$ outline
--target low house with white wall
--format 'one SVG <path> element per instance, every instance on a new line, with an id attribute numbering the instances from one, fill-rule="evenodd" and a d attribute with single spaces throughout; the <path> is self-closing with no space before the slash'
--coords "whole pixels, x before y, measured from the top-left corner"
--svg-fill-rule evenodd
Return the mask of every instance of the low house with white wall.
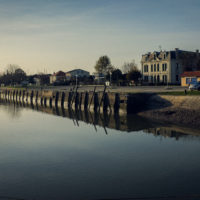
<path id="1" fill-rule="evenodd" d="M 64 72 L 63 71 L 59 71 L 50 76 L 50 84 L 52 84 L 56 82 L 65 82 L 66 80 L 66 76 Z"/>

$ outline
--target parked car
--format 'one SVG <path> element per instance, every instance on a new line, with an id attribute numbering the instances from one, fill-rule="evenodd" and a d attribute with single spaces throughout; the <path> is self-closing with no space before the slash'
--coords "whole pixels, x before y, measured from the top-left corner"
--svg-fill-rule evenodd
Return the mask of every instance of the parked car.
<path id="1" fill-rule="evenodd" d="M 196 82 L 198 83 L 190 84 L 189 86 L 189 90 L 200 90 L 200 82 Z"/>

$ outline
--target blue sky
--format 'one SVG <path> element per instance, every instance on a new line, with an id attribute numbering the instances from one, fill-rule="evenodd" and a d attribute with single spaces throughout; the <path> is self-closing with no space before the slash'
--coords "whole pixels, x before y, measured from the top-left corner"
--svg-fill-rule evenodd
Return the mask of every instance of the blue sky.
<path id="1" fill-rule="evenodd" d="M 134 58 L 140 68 L 140 63 L 141 55 L 147 52 L 158 50 L 160 44 L 163 50 L 170 50 L 177 48 L 194 51 L 200 47 L 200 0 L 95 0 L 59 0 L 55 1 L 51 0 L 0 0 L 0 71 L 4 70 L 8 64 L 17 64 L 21 66 L 29 73 L 43 72 L 44 70 L 50 73 L 60 70 L 67 71 L 76 68 L 82 68 L 91 72 L 94 71 L 94 66 L 97 59 L 102 55 L 108 55 L 111 59 L 112 63 L 115 67 L 120 68 L 124 62 L 132 61 Z"/>

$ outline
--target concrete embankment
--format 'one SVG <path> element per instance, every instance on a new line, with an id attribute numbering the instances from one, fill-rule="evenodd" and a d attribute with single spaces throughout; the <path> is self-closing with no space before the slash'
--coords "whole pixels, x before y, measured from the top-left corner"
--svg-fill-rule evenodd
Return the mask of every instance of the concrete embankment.
<path id="1" fill-rule="evenodd" d="M 136 113 L 142 110 L 144 106 L 145 101 L 152 95 L 145 93 L 146 94 L 140 93 L 135 94 L 127 93 L 117 93 L 107 92 L 106 90 L 102 91 L 98 91 L 88 92 L 78 91 L 77 87 L 75 90 L 65 91 L 45 90 L 29 89 L 13 89 L 7 88 L 9 89 L 1 89 L 0 98 L 9 101 L 22 102 L 26 104 L 30 104 L 42 106 L 47 107 L 61 107 L 65 109 L 82 110 L 88 110 L 100 113 L 105 113 L 109 112 L 122 114 Z"/>
<path id="2" fill-rule="evenodd" d="M 166 95 L 159 95 L 155 94 L 150 97 L 146 103 L 146 110 L 138 113 L 141 117 L 142 116 L 158 120 L 160 120 L 172 123 L 176 123 L 192 127 L 199 128 L 200 126 L 200 96 L 190 96 L 182 95 L 184 96 Z"/>

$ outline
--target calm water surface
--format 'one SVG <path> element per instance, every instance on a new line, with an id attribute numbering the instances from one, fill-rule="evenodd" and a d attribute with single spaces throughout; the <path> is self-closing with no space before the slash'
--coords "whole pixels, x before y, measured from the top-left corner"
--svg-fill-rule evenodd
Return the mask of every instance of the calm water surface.
<path id="1" fill-rule="evenodd" d="M 175 137 L 156 136 L 149 131 L 133 131 L 129 132 L 106 128 L 107 132 L 106 135 L 104 127 L 96 126 L 96 131 L 94 126 L 80 121 L 78 122 L 79 126 L 74 126 L 74 121 L 70 119 L 44 113 L 33 110 L 29 108 L 15 107 L 12 105 L 0 105 L 0 196 L 18 197 L 24 199 L 44 200 L 63 199 L 75 200 L 116 199 L 170 195 L 183 195 L 200 194 L 200 138 L 197 136 L 190 136 L 179 137 L 178 141 Z"/>

